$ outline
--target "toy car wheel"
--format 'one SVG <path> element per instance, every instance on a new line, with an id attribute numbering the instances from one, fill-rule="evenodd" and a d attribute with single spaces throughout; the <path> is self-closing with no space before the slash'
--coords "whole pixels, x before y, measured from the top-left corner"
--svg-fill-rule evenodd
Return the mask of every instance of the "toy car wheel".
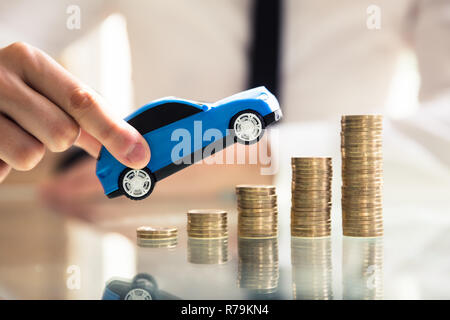
<path id="1" fill-rule="evenodd" d="M 151 293 L 143 289 L 139 288 L 136 288 L 131 290 L 126 294 L 124 300 L 153 300 Z"/>
<path id="2" fill-rule="evenodd" d="M 126 168 L 121 174 L 119 178 L 119 186 L 124 195 L 133 200 L 140 200 L 145 198 L 150 195 L 153 190 L 155 184 L 155 180 L 153 175 L 148 168 L 136 169 Z"/>
<path id="3" fill-rule="evenodd" d="M 230 124 L 230 128 L 234 133 L 236 141 L 243 144 L 251 144 L 255 143 L 260 140 L 264 133 L 265 124 L 264 120 L 259 113 L 251 110 L 247 110 L 238 113 L 231 119 Z"/>

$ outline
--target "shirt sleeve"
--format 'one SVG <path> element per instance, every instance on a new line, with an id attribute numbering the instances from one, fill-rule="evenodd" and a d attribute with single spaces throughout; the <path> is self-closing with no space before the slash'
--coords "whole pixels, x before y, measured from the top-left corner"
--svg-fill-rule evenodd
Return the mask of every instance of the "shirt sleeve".
<path id="1" fill-rule="evenodd" d="M 421 78 L 421 85 L 419 95 L 419 101 L 424 102 L 429 101 L 437 97 L 450 92 L 450 0 L 429 0 L 425 1 L 417 0 L 414 7 L 414 24 L 410 24 L 412 40 L 412 44 L 417 56 L 418 62 L 418 66 Z"/>

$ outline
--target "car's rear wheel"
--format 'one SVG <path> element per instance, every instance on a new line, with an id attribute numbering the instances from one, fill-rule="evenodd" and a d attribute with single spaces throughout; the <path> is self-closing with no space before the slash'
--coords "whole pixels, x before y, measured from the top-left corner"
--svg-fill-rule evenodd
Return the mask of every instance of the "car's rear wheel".
<path id="1" fill-rule="evenodd" d="M 133 200 L 140 200 L 145 198 L 149 196 L 152 192 L 155 184 L 155 180 L 153 175 L 148 168 L 137 169 L 125 168 L 119 177 L 119 186 L 124 195 Z"/>
<path id="2" fill-rule="evenodd" d="M 233 131 L 236 141 L 243 144 L 251 144 L 255 143 L 260 140 L 264 133 L 265 125 L 264 119 L 262 118 L 260 114 L 252 110 L 246 110 L 236 114 L 230 121 L 230 129 Z"/>

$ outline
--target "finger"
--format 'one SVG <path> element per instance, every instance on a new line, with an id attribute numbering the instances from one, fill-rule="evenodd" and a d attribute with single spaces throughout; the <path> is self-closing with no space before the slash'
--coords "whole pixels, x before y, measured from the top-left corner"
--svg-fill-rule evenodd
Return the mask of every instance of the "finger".
<path id="1" fill-rule="evenodd" d="M 0 161 L 0 183 L 4 181 L 4 180 L 10 172 L 11 168 L 8 164 L 1 160 Z"/>
<path id="2" fill-rule="evenodd" d="M 99 95 L 87 88 L 79 81 L 51 58 L 39 50 L 23 44 L 15 44 L 13 50 L 17 52 L 16 56 L 20 56 L 22 63 L 15 65 L 22 73 L 23 78 L 29 85 L 52 101 L 75 119 L 80 126 L 99 141 L 121 162 L 127 166 L 135 168 L 141 168 L 147 165 L 150 159 L 150 150 L 147 143 L 137 130 L 124 121 L 112 119 L 106 111 L 107 105 Z"/>
<path id="3" fill-rule="evenodd" d="M 74 120 L 58 107 L 46 98 L 27 86 L 19 77 L 12 75 L 7 75 L 3 74 L 0 78 L 0 90 L 1 102 L 0 109 L 5 113 L 24 129 L 40 141 L 53 152 L 61 152 L 66 150 L 73 145 L 79 134 L 79 127 Z"/>
<path id="4" fill-rule="evenodd" d="M 45 151 L 44 145 L 35 138 L 24 131 L 16 124 L 12 121 L 4 116 L 0 114 L 0 159 L 1 159 L 16 170 L 25 171 L 31 169 L 37 165 L 44 155 Z"/>
<path id="5" fill-rule="evenodd" d="M 98 158 L 101 147 L 101 143 L 99 141 L 84 130 L 82 129 L 78 138 L 75 143 L 75 145 L 82 148 L 87 152 L 94 158 Z"/>

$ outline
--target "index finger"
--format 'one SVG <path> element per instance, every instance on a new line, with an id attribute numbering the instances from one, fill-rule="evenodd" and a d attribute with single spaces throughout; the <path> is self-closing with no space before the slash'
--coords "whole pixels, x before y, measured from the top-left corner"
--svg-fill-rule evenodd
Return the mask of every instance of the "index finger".
<path id="1" fill-rule="evenodd" d="M 121 119 L 114 119 L 107 113 L 107 104 L 101 96 L 83 84 L 49 56 L 35 48 L 25 45 L 22 50 L 29 51 L 25 54 L 26 60 L 21 64 L 24 78 L 28 85 L 47 97 L 67 113 L 87 132 L 98 140 L 110 151 L 112 155 L 125 165 L 134 168 L 144 168 L 150 160 L 150 150 L 148 144 L 136 129 Z"/>

